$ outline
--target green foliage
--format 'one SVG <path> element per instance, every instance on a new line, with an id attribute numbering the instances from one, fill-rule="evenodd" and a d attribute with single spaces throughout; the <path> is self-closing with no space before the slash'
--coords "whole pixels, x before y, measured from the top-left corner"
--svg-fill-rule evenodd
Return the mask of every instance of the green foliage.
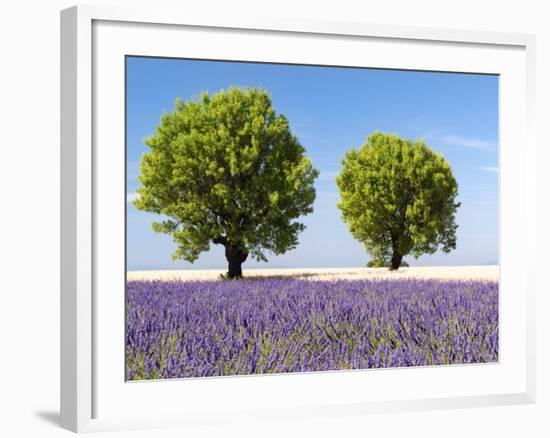
<path id="1" fill-rule="evenodd" d="M 414 141 L 403 139 L 396 135 L 376 132 L 369 136 L 366 142 L 359 150 L 351 149 L 342 161 L 343 168 L 337 179 L 341 200 L 338 206 L 353 236 L 362 243 L 375 260 L 389 261 L 392 268 L 397 269 L 401 263 L 402 257 L 411 254 L 416 258 L 425 253 L 434 253 L 439 247 L 446 253 L 456 248 L 456 230 L 455 213 L 460 204 L 454 200 L 458 192 L 458 185 L 452 174 L 450 166 L 443 156 L 431 150 L 422 140 Z"/>
<path id="2" fill-rule="evenodd" d="M 274 111 L 269 93 L 261 89 L 233 87 L 214 94 L 203 93 L 197 99 L 185 102 L 177 98 L 174 111 L 163 115 L 155 134 L 146 139 L 145 143 L 151 150 L 141 158 L 139 198 L 134 201 L 135 208 L 163 215 L 166 219 L 152 224 L 156 232 L 169 234 L 178 245 L 173 258 L 194 262 L 201 252 L 208 250 L 212 242 L 225 245 L 228 261 L 232 257 L 239 266 L 249 254 L 258 260 L 266 260 L 265 250 L 280 255 L 298 244 L 298 234 L 306 227 L 295 219 L 311 212 L 315 196 L 313 184 L 318 172 L 305 155 L 305 150 L 291 131 L 287 119 Z"/>

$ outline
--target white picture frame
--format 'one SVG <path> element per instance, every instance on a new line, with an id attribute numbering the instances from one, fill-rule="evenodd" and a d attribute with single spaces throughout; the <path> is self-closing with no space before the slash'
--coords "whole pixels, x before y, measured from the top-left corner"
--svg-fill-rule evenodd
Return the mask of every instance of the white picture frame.
<path id="1" fill-rule="evenodd" d="M 528 403 L 535 401 L 535 313 L 534 309 L 535 279 L 534 269 L 521 260 L 521 251 L 533 252 L 536 245 L 534 233 L 521 240 L 513 237 L 514 226 L 522 222 L 535 229 L 535 177 L 536 147 L 533 131 L 535 38 L 530 35 L 300 20 L 256 19 L 227 20 L 222 17 L 193 16 L 177 11 L 147 10 L 139 11 L 106 7 L 78 6 L 61 11 L 61 426 L 76 432 L 214 423 L 244 418 L 296 418 L 330 414 L 335 415 Z M 158 43 L 167 35 L 182 30 L 181 39 L 196 32 L 214 39 L 221 32 L 233 32 L 235 38 L 251 42 L 248 56 L 225 48 L 228 59 L 260 60 L 254 49 L 254 39 L 270 38 L 273 58 L 289 39 L 334 39 L 335 45 L 317 56 L 332 57 L 338 65 L 349 65 L 337 57 L 336 48 L 354 44 L 384 44 L 392 49 L 368 66 L 375 67 L 455 71 L 475 71 L 502 75 L 505 79 L 501 89 L 501 195 L 500 264 L 506 290 L 515 291 L 515 295 L 505 293 L 501 307 L 503 314 L 501 347 L 508 352 L 495 368 L 455 367 L 449 372 L 436 367 L 415 370 L 413 378 L 417 382 L 455 379 L 456 389 L 450 392 L 442 385 L 425 393 L 416 388 L 408 392 L 399 388 L 388 389 L 388 396 L 364 397 L 348 389 L 361 384 L 365 372 L 226 378 L 187 382 L 186 393 L 219 394 L 219 402 L 191 400 L 193 406 L 148 406 L 146 412 L 116 410 L 130 400 L 153 399 L 162 393 L 170 393 L 167 400 L 173 400 L 181 384 L 176 382 L 128 384 L 109 360 L 118 360 L 118 353 L 109 354 L 118 344 L 123 324 L 120 314 L 123 304 L 106 292 L 111 282 L 118 288 L 123 278 L 103 268 L 106 264 L 117 265 L 117 250 L 106 252 L 106 242 L 120 239 L 120 228 L 105 229 L 102 213 L 119 197 L 117 160 L 123 156 L 124 145 L 116 140 L 124 129 L 120 124 L 121 92 L 120 55 L 157 53 L 169 57 L 174 49 Z M 258 397 L 250 405 L 237 398 L 230 410 L 225 395 L 239 393 L 258 396 L 259 389 L 276 394 L 270 404 Z M 374 388 L 377 380 L 399 380 L 401 370 L 370 370 L 369 385 Z M 209 48 L 206 43 L 194 46 L 193 57 L 219 58 L 220 47 Z M 416 48 L 427 55 L 421 67 L 407 58 L 405 48 Z M 99 151 L 112 133 L 114 140 L 108 140 L 114 158 L 110 168 Z M 284 392 L 291 387 L 303 388 L 295 404 L 285 402 Z M 475 392 L 459 379 L 488 383 Z M 302 55 L 289 52 L 287 62 L 299 64 Z M 105 93 L 110 96 L 109 106 L 111 125 L 106 122 Z M 327 395 L 312 393 L 311 388 L 325 385 Z M 472 50 L 471 66 L 460 60 Z M 103 187 L 115 187 L 112 200 Z M 306 63 L 330 64 L 311 57 Z M 147 44 L 139 35 L 148 31 Z M 430 56 L 433 49 L 442 56 Z M 521 139 L 521 148 L 512 148 Z M 513 332 L 510 320 L 517 322 Z M 112 346 L 106 333 L 112 333 Z M 316 57 L 314 49 L 308 56 Z"/>

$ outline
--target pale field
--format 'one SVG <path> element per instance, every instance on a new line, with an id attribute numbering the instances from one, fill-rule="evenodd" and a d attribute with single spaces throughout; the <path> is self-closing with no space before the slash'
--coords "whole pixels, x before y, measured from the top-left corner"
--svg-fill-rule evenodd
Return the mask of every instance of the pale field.
<path id="1" fill-rule="evenodd" d="M 243 269 L 243 277 L 248 278 L 292 277 L 313 280 L 368 279 L 403 279 L 414 278 L 418 279 L 465 280 L 481 280 L 498 281 L 499 265 L 485 265 L 483 266 L 447 266 L 425 267 L 409 267 L 401 268 L 397 271 L 390 271 L 386 268 L 305 268 L 271 269 Z M 140 271 L 127 271 L 127 280 L 213 280 L 217 279 L 227 271 L 220 269 L 206 269 L 202 270 L 162 270 Z"/>

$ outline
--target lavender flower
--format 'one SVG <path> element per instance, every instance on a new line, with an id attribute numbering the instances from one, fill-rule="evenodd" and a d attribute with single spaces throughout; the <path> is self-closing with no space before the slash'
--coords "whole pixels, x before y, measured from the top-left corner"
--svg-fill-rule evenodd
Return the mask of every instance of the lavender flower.
<path id="1" fill-rule="evenodd" d="M 498 357 L 498 283 L 486 281 L 396 280 L 359 280 L 313 281 L 297 279 L 260 279 L 227 282 L 223 281 L 133 281 L 128 283 L 127 295 L 126 372 L 128 380 L 155 379 L 294 372 L 496 362 Z"/>

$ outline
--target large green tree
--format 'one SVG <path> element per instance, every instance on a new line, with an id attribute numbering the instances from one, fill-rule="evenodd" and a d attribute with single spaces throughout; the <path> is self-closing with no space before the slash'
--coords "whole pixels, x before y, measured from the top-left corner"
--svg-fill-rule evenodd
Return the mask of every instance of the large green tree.
<path id="1" fill-rule="evenodd" d="M 154 231 L 170 234 L 177 245 L 173 258 L 194 262 L 200 253 L 209 249 L 211 243 L 223 245 L 228 265 L 228 278 L 242 277 L 242 264 L 249 255 L 258 260 L 266 261 L 266 250 L 279 255 L 297 246 L 299 233 L 306 227 L 296 219 L 313 211 L 312 205 L 315 198 L 314 180 L 319 173 L 306 156 L 304 148 L 290 129 L 287 119 L 275 111 L 269 94 L 261 89 L 232 87 L 214 94 L 203 93 L 197 99 L 185 102 L 178 98 L 174 111 L 163 115 L 155 134 L 144 140 L 150 151 L 141 157 L 138 197 L 133 204 L 139 209 L 164 215 L 164 220 L 152 223 Z"/>
<path id="2" fill-rule="evenodd" d="M 366 142 L 359 150 L 351 149 L 342 161 L 343 167 L 337 179 L 341 200 L 338 206 L 354 238 L 363 243 L 376 262 L 393 270 L 398 269 L 405 255 L 411 254 L 417 257 L 425 253 L 434 253 L 439 247 L 446 253 L 456 248 L 456 229 L 455 214 L 460 203 L 454 201 L 459 189 L 449 164 L 442 155 L 431 150 L 422 140 L 414 141 L 403 139 L 396 135 L 376 132 L 369 136 Z"/>

